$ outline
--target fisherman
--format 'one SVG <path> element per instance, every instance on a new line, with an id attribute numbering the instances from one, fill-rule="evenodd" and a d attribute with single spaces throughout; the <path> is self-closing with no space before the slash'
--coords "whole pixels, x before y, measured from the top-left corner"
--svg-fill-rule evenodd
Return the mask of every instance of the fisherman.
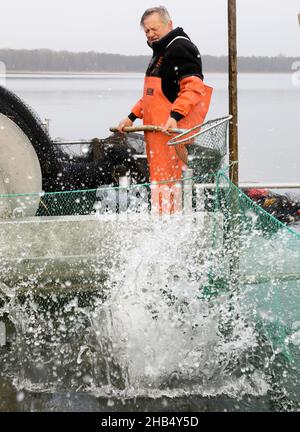
<path id="1" fill-rule="evenodd" d="M 203 122 L 209 107 L 212 89 L 203 83 L 203 78 L 201 57 L 197 47 L 192 42 L 186 33 L 180 27 L 174 28 L 169 13 L 165 7 L 160 6 L 147 9 L 142 16 L 140 23 L 145 33 L 148 45 L 153 49 L 153 55 L 146 72 L 143 96 L 134 106 L 128 116 L 119 123 L 118 129 L 121 133 L 124 127 L 131 126 L 137 118 L 143 119 L 144 125 L 158 125 L 163 127 L 163 131 L 179 128 L 188 129 Z M 167 145 L 170 137 L 162 132 L 147 132 L 145 134 L 146 150 L 151 182 L 159 182 L 170 181 L 169 185 L 182 178 L 182 170 L 187 162 L 187 151 L 184 145 L 172 147 Z"/>

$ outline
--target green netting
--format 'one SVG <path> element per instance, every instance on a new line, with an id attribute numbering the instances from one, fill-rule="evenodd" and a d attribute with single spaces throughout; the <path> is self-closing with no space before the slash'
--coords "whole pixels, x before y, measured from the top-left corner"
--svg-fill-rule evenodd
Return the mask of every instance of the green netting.
<path id="1" fill-rule="evenodd" d="M 214 224 L 211 262 L 208 286 L 204 290 L 205 295 L 218 297 L 226 292 L 233 298 L 230 322 L 234 326 L 234 321 L 241 311 L 237 312 L 237 304 L 243 304 L 243 313 L 253 322 L 260 337 L 269 344 L 270 351 L 269 356 L 275 358 L 277 354 L 277 365 L 285 377 L 281 381 L 286 381 L 287 372 L 294 378 L 294 397 L 298 401 L 295 406 L 299 407 L 299 375 L 300 363 L 299 359 L 300 287 L 300 234 L 288 227 L 254 203 L 251 199 L 235 186 L 223 172 L 219 172 L 216 179 L 217 186 L 214 197 Z M 289 365 L 286 370 L 283 365 L 286 361 Z"/>
<path id="2" fill-rule="evenodd" d="M 219 263 L 211 271 L 214 287 L 217 279 L 222 287 L 228 287 L 232 281 L 237 280 L 239 285 L 244 284 L 274 283 L 300 280 L 300 234 L 284 224 L 268 213 L 254 202 L 231 182 L 221 170 L 216 176 L 216 188 L 211 197 L 213 203 L 212 208 L 214 220 L 214 227 L 212 231 L 212 247 Z"/>
<path id="3" fill-rule="evenodd" d="M 36 215 L 39 216 L 48 216 L 71 215 L 85 215 L 92 214 L 95 210 L 94 206 L 97 200 L 96 195 L 97 190 L 88 190 L 84 191 L 69 191 L 64 193 L 60 193 L 46 194 L 41 198 L 39 206 Z"/>
<path id="4" fill-rule="evenodd" d="M 128 187 L 118 187 L 104 186 L 97 189 L 69 191 L 29 194 L 0 194 L 0 208 L 7 208 L 7 212 L 3 214 L 6 218 L 21 219 L 25 216 L 47 216 L 88 215 L 97 213 L 114 212 L 119 212 L 119 201 L 123 200 L 124 194 L 128 194 L 127 205 L 128 211 L 138 210 L 142 203 L 144 208 L 147 200 L 150 204 L 145 206 L 150 209 L 151 183 L 145 183 L 143 184 L 134 184 Z M 174 182 L 159 182 L 155 185 L 162 186 L 170 184 L 181 184 L 182 186 L 194 179 L 198 182 L 212 182 L 216 179 L 214 174 L 206 174 L 196 177 Z M 34 206 L 36 207 L 33 214 L 31 213 Z"/>

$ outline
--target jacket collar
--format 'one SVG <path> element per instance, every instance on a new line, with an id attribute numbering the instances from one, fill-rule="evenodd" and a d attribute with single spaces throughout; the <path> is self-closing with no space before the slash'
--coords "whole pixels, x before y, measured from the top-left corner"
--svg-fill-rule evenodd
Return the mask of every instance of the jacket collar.
<path id="1" fill-rule="evenodd" d="M 152 47 L 147 41 L 147 43 L 153 50 L 153 54 L 156 55 L 160 52 L 167 47 L 167 46 L 175 37 L 180 36 L 188 37 L 181 27 L 178 27 L 172 30 L 163 37 L 157 41 L 152 43 Z"/>

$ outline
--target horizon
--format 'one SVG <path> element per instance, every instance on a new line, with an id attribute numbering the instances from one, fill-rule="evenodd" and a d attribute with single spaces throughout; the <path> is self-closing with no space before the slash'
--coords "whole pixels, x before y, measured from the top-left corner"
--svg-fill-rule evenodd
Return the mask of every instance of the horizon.
<path id="1" fill-rule="evenodd" d="M 20 48 L 0 47 L 0 53 L 2 50 L 23 51 L 50 51 L 58 53 L 65 52 L 76 54 L 85 54 L 92 53 L 102 55 L 124 56 L 125 57 L 150 57 L 152 54 L 126 54 L 106 52 L 95 51 L 91 50 L 85 51 L 76 51 L 64 49 L 55 49 L 43 47 L 39 48 Z M 279 53 L 276 55 L 240 55 L 237 53 L 238 58 L 244 57 L 251 58 L 259 58 L 263 57 L 272 58 L 291 58 L 298 59 L 300 56 L 287 55 L 283 53 Z M 203 53 L 202 52 L 201 57 L 209 56 L 212 57 L 228 57 L 228 53 L 216 55 Z"/>

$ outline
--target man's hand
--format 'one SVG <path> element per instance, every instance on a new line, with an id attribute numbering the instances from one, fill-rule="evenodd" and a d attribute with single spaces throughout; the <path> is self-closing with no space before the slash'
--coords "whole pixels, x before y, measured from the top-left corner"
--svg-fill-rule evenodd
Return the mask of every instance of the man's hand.
<path id="1" fill-rule="evenodd" d="M 169 129 L 176 129 L 177 127 L 177 122 L 174 118 L 170 117 L 169 117 L 167 121 L 164 126 L 163 125 L 162 131 L 165 132 Z"/>
<path id="2" fill-rule="evenodd" d="M 118 125 L 117 128 L 119 132 L 124 133 L 123 130 L 124 127 L 129 127 L 133 125 L 133 121 L 131 120 L 127 117 L 121 121 Z"/>

